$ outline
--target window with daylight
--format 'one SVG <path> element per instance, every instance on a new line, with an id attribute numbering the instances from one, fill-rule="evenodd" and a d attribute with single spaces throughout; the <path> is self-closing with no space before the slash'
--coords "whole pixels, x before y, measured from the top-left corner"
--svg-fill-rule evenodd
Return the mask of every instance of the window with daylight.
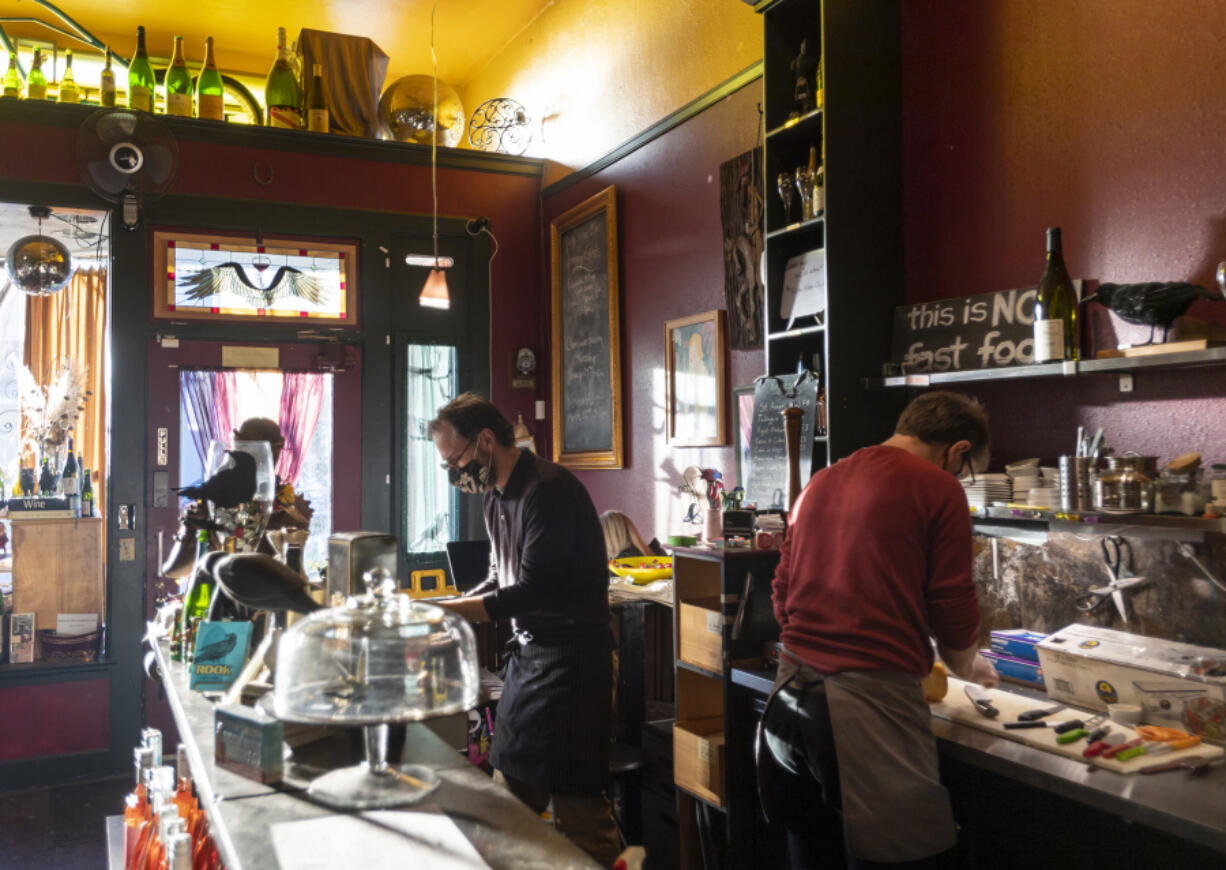
<path id="1" fill-rule="evenodd" d="M 161 232 L 154 233 L 155 273 L 155 316 L 164 318 L 230 320 L 301 319 L 320 324 L 356 326 L 356 289 L 355 270 L 356 244 L 195 235 Z"/>
<path id="2" fill-rule="evenodd" d="M 444 551 L 446 542 L 456 539 L 459 530 L 458 493 L 450 484 L 426 428 L 439 409 L 457 395 L 457 349 L 451 346 L 410 344 L 407 348 L 406 369 L 406 453 L 404 489 L 404 541 L 407 554 L 436 554 Z"/>

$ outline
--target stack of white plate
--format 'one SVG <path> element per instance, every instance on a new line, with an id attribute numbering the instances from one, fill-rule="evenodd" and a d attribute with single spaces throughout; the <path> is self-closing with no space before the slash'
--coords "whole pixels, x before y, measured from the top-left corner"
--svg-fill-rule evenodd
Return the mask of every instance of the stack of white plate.
<path id="1" fill-rule="evenodd" d="M 1025 503 L 1032 506 L 1053 509 L 1058 509 L 1060 505 L 1059 491 L 1058 488 L 1050 486 L 1043 486 L 1043 487 L 1031 489 L 1028 494 Z"/>
<path id="2" fill-rule="evenodd" d="M 999 501 L 1009 502 L 1012 491 L 1008 474 L 992 473 L 976 474 L 975 482 L 971 483 L 969 476 L 961 480 L 970 505 L 977 508 L 982 508 Z"/>
<path id="3" fill-rule="evenodd" d="M 1030 458 L 1006 465 L 1006 472 L 1011 481 L 1013 501 L 1029 505 L 1028 495 L 1031 490 L 1038 489 L 1043 486 L 1043 480 L 1038 458 Z"/>

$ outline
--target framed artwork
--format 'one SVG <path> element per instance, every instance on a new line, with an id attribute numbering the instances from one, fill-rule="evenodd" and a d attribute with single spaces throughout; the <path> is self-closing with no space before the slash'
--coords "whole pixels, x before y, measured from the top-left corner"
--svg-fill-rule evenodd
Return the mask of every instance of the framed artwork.
<path id="1" fill-rule="evenodd" d="M 621 383 L 616 194 L 611 186 L 550 221 L 552 290 L 551 307 L 552 338 L 551 359 L 553 414 L 553 459 L 564 466 L 583 469 L 613 469 L 624 467 Z"/>
<path id="2" fill-rule="evenodd" d="M 666 410 L 666 440 L 672 446 L 720 446 L 728 443 L 726 399 L 726 313 L 721 309 L 665 322 Z"/>
<path id="3" fill-rule="evenodd" d="M 158 319 L 227 321 L 231 322 L 308 321 L 313 325 L 357 326 L 356 243 L 268 239 L 158 231 L 154 233 L 154 316 Z"/>
<path id="4" fill-rule="evenodd" d="M 750 465 L 750 450 L 752 431 L 755 386 L 750 384 L 744 386 L 736 387 L 732 390 L 733 398 L 733 425 L 735 433 L 737 451 L 736 460 L 736 484 L 748 489 L 746 478 Z"/>

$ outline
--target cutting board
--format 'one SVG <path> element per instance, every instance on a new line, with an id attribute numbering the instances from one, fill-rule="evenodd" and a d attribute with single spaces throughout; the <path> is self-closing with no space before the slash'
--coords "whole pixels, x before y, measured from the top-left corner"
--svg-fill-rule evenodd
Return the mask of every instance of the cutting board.
<path id="1" fill-rule="evenodd" d="M 1062 746 L 1056 742 L 1057 735 L 1050 726 L 1075 718 L 1087 721 L 1095 712 L 1070 706 L 1045 718 L 1050 727 L 1013 730 L 1005 729 L 1003 723 L 1016 721 L 1020 713 L 1040 707 L 1054 707 L 1058 703 L 1050 700 L 1037 701 L 998 689 L 984 689 L 993 705 L 1001 711 L 998 717 L 988 718 L 979 713 L 965 692 L 966 682 L 950 676 L 948 692 L 943 700 L 930 705 L 933 715 L 982 730 L 1027 745 L 1122 774 L 1135 773 L 1145 767 L 1186 757 L 1200 756 L 1212 762 L 1226 754 L 1222 747 L 1204 743 L 1185 749 L 1154 756 L 1141 755 L 1122 762 L 1115 759 L 1085 758 L 1082 754 L 1088 743 L 1083 739 Z M 1112 731 L 1124 732 L 1130 741 L 1137 735 L 1130 727 L 1110 721 Z"/>

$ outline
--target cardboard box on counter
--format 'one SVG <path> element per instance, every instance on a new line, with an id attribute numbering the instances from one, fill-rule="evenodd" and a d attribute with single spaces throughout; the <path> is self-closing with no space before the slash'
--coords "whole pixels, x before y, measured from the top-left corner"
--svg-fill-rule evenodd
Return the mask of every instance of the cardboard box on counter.
<path id="1" fill-rule="evenodd" d="M 982 655 L 992 662 L 1000 677 L 1012 680 L 1045 689 L 1045 682 L 1041 665 L 1037 662 L 1002 654 L 991 650 L 981 650 Z"/>
<path id="2" fill-rule="evenodd" d="M 1226 742 L 1226 651 L 1073 623 L 1037 644 L 1048 696 L 1053 699 L 1104 710 L 1107 704 L 1126 703 L 1142 706 L 1142 722 L 1177 727 L 1218 743 Z"/>
<path id="3" fill-rule="evenodd" d="M 1037 644 L 1048 637 L 1048 635 L 1023 629 L 991 630 L 990 637 L 990 648 L 993 652 L 1019 659 L 1027 660 L 1038 663 L 1039 659 L 1037 648 Z"/>

